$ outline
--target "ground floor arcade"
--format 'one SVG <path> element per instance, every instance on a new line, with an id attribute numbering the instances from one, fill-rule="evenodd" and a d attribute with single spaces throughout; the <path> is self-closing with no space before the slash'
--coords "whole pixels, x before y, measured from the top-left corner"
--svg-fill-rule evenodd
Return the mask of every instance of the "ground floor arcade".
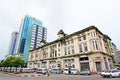
<path id="1" fill-rule="evenodd" d="M 49 69 L 57 67 L 59 67 L 63 70 L 65 68 L 74 68 L 79 70 L 80 71 L 86 69 L 88 69 L 92 72 L 98 72 L 102 70 L 108 70 L 113 68 L 113 64 L 112 59 L 110 56 L 100 53 L 96 53 L 89 55 L 85 55 L 85 54 L 80 56 L 74 57 L 59 58 L 51 59 L 44 60 L 40 61 L 42 60 L 30 61 L 28 63 L 28 67 L 31 68 L 45 68 Z"/>

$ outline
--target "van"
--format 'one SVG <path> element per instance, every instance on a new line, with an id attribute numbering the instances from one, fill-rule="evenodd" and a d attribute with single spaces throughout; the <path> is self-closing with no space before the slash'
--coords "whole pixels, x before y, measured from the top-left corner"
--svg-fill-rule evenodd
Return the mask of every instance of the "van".
<path id="1" fill-rule="evenodd" d="M 47 68 L 39 68 L 35 71 L 38 73 L 44 74 L 48 73 L 48 72 Z"/>
<path id="2" fill-rule="evenodd" d="M 55 73 L 59 74 L 62 73 L 61 69 L 59 68 L 52 68 L 51 71 L 51 73 Z"/>

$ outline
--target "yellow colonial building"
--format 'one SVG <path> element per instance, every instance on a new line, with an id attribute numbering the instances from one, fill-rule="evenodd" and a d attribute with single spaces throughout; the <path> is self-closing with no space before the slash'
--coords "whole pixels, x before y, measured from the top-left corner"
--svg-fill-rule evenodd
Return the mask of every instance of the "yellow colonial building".
<path id="1" fill-rule="evenodd" d="M 97 27 L 93 26 L 90 26 L 84 29 L 73 33 L 69 35 L 64 33 L 63 30 L 60 30 L 57 35 L 58 35 L 58 39 L 57 39 L 53 41 L 48 43 L 44 41 L 41 41 L 41 45 L 40 47 L 30 51 L 28 63 L 27 67 L 32 68 L 41 68 L 45 67 L 45 68 L 49 69 L 57 67 L 59 67 L 63 70 L 65 68 L 74 68 L 79 70 L 80 71 L 85 69 L 89 69 L 92 72 L 99 72 L 99 71 L 113 68 L 113 62 L 111 56 L 109 47 L 108 40 L 111 40 L 108 36 L 102 33 Z"/>

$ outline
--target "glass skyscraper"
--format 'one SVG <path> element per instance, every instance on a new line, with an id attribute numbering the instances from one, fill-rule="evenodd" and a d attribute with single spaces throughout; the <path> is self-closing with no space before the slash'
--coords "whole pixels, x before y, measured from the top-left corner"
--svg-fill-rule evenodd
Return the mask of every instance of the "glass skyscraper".
<path id="1" fill-rule="evenodd" d="M 14 55 L 15 53 L 17 42 L 18 36 L 18 32 L 14 32 L 11 34 L 11 38 L 8 50 L 8 55 Z"/>
<path id="2" fill-rule="evenodd" d="M 35 48 L 38 48 L 40 46 L 40 42 L 41 40 L 45 40 L 46 42 L 47 34 L 47 30 L 42 24 L 42 22 L 30 16 L 26 15 L 23 21 L 22 22 L 21 27 L 19 33 L 20 33 L 18 43 L 17 49 L 16 53 L 21 56 L 22 56 L 25 61 L 26 62 L 27 62 L 29 54 L 29 50 L 31 50 Z"/>

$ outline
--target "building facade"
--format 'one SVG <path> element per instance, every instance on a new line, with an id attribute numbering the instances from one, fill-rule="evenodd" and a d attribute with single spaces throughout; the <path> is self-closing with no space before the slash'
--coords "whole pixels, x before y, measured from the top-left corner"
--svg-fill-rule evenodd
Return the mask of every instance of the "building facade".
<path id="1" fill-rule="evenodd" d="M 107 41 L 108 41 L 106 36 L 94 26 L 91 26 L 89 27 L 69 35 L 65 34 L 61 29 L 58 33 L 58 39 L 55 40 L 55 41 L 48 43 L 43 41 L 42 43 L 41 41 L 41 45 L 40 47 L 30 51 L 30 53 L 28 61 L 28 66 L 26 67 L 33 68 L 40 68 L 45 67 L 49 69 L 56 67 L 60 67 L 63 71 L 64 68 L 74 68 L 79 70 L 80 71 L 85 69 L 89 69 L 92 72 L 99 72 L 99 71 L 113 68 L 113 62 L 111 56 L 110 49 L 109 51 L 109 46 Z"/>
<path id="2" fill-rule="evenodd" d="M 47 34 L 47 30 L 42 24 L 42 22 L 32 17 L 27 15 L 28 16 L 25 16 L 24 20 L 22 22 L 19 33 L 20 33 L 18 43 L 16 54 L 17 55 L 22 56 L 26 63 L 28 61 L 29 51 L 30 50 L 35 49 L 33 48 L 38 48 L 40 46 L 40 42 L 41 40 L 45 40 L 46 42 Z"/>
<path id="3" fill-rule="evenodd" d="M 18 37 L 18 32 L 14 32 L 11 34 L 11 38 L 8 50 L 8 55 L 14 55 L 15 54 L 16 48 Z"/>
<path id="4" fill-rule="evenodd" d="M 116 52 L 115 59 L 117 64 L 120 64 L 120 50 L 117 50 Z"/>
<path id="5" fill-rule="evenodd" d="M 113 58 L 115 64 L 116 62 L 117 64 L 116 56 L 117 58 L 117 48 L 115 44 L 113 42 L 112 44 L 113 54 L 111 54 Z"/>

